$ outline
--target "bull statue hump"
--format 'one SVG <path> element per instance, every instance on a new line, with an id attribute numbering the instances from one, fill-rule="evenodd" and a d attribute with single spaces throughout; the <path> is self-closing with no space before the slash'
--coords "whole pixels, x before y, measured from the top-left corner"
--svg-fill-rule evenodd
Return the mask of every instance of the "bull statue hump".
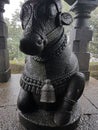
<path id="1" fill-rule="evenodd" d="M 72 17 L 69 13 L 65 12 L 62 13 L 62 5 L 60 0 L 28 0 L 23 4 L 20 15 L 23 31 L 23 36 L 20 42 L 20 50 L 26 54 L 26 60 L 23 73 L 20 80 L 20 84 L 21 88 L 18 98 L 17 105 L 20 111 L 20 121 L 24 124 L 27 129 L 32 126 L 34 130 L 34 125 L 36 125 L 36 129 L 40 129 L 40 130 L 44 127 L 52 129 L 65 128 L 77 122 L 80 117 L 78 113 L 79 109 L 78 104 L 78 100 L 81 96 L 83 92 L 85 84 L 85 78 L 83 74 L 79 72 L 78 60 L 73 52 L 72 44 L 68 42 L 67 37 L 64 32 L 64 26 L 70 25 L 72 22 Z M 48 117 L 48 123 L 46 122 Z"/>

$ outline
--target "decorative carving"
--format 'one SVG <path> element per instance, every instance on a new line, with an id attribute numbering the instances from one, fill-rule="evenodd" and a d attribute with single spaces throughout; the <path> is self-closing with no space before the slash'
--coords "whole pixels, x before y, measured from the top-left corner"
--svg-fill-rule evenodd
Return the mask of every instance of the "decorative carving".
<path id="1" fill-rule="evenodd" d="M 17 105 L 21 112 L 26 113 L 32 113 L 30 117 L 33 119 L 32 115 L 35 113 L 35 110 L 38 110 L 38 114 L 41 109 L 46 112 L 50 112 L 50 114 L 52 110 L 53 121 L 58 128 L 64 126 L 66 127 L 68 123 L 70 124 L 74 122 L 76 122 L 77 118 L 70 118 L 75 114 L 70 114 L 74 111 L 73 108 L 78 100 L 82 94 L 84 87 L 85 83 L 85 79 L 83 74 L 79 72 L 78 63 L 77 59 L 72 50 L 72 44 L 68 43 L 66 35 L 64 33 L 64 29 L 63 25 L 67 25 L 71 23 L 72 19 L 71 15 L 67 13 L 62 13 L 62 9 L 61 2 L 60 0 L 27 0 L 23 5 L 21 15 L 21 20 L 24 33 L 22 40 L 20 42 L 20 50 L 26 54 L 31 55 L 27 58 L 23 74 L 20 81 L 21 89 L 19 94 L 18 101 Z M 25 116 L 26 118 L 25 113 L 22 117 L 19 117 L 26 121 Z M 70 121 L 71 119 L 75 120 L 71 122 Z M 39 128 L 40 127 L 40 123 L 38 123 Z M 45 118 L 44 116 L 41 118 Z M 26 120 L 30 121 L 29 119 Z"/>
<path id="2" fill-rule="evenodd" d="M 90 15 L 93 10 L 98 6 L 98 1 L 96 0 L 92 1 L 94 0 L 76 0 L 76 1 L 73 5 L 71 9 L 75 14 L 75 26 L 72 30 L 71 35 L 71 42 L 73 42 L 73 50 L 77 56 L 79 63 L 79 67 L 81 72 L 85 74 L 86 80 L 89 80 L 90 75 L 89 68 L 90 52 L 89 54 L 88 49 L 89 41 L 91 41 L 92 40 L 93 32 L 89 26 L 89 18 L 91 17 Z M 83 65 L 83 60 L 86 63 L 84 64 Z"/>

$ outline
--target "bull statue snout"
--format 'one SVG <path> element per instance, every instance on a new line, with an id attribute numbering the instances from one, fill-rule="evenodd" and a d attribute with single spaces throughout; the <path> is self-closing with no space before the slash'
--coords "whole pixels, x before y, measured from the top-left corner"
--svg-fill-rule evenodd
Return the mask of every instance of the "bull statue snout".
<path id="1" fill-rule="evenodd" d="M 25 53 L 29 55 L 41 55 L 41 53 L 44 49 L 47 43 L 47 38 L 45 37 L 44 39 L 42 36 L 35 34 L 37 35 L 33 35 L 32 38 L 26 38 L 26 37 L 21 39 L 20 42 L 20 50 Z"/>

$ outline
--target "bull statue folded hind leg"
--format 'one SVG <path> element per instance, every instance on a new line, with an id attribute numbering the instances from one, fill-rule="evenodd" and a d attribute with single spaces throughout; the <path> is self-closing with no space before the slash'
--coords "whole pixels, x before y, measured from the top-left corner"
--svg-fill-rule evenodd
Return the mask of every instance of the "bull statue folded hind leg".
<path id="1" fill-rule="evenodd" d="M 67 124 L 69 122 L 73 108 L 82 94 L 84 89 L 85 83 L 85 78 L 83 74 L 79 72 L 78 62 L 76 57 L 72 50 L 72 44 L 68 43 L 66 35 L 64 33 L 64 25 L 70 25 L 72 21 L 72 18 L 70 14 L 66 13 L 62 13 L 62 9 L 61 2 L 60 0 L 28 0 L 23 4 L 21 14 L 20 16 L 22 24 L 23 30 L 24 30 L 23 37 L 20 42 L 20 50 L 27 55 L 27 57 L 23 73 L 20 80 L 21 89 L 18 98 L 17 104 L 19 109 L 23 114 L 28 113 L 33 113 L 38 110 L 42 109 L 49 112 L 53 111 L 54 115 L 53 119 L 55 124 L 58 126 L 63 126 Z"/>

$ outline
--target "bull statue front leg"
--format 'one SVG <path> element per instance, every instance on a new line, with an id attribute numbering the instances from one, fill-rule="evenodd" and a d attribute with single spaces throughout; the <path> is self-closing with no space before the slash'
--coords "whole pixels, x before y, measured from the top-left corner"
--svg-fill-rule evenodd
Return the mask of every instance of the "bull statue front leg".
<path id="1" fill-rule="evenodd" d="M 74 105 L 76 104 L 78 100 L 81 96 L 83 92 L 85 84 L 85 77 L 83 73 L 77 72 L 76 74 L 71 77 L 68 88 L 66 95 L 65 94 L 64 99 L 62 103 L 62 104 L 55 114 L 54 119 L 55 123 L 60 126 L 68 123 L 70 119 L 72 110 Z"/>
<path id="2" fill-rule="evenodd" d="M 37 106 L 33 98 L 33 96 L 31 92 L 28 92 L 26 91 L 22 88 L 21 87 L 19 94 L 17 102 L 17 105 L 19 110 L 23 112 L 21 113 L 30 113 L 36 110 L 37 108 Z"/>

